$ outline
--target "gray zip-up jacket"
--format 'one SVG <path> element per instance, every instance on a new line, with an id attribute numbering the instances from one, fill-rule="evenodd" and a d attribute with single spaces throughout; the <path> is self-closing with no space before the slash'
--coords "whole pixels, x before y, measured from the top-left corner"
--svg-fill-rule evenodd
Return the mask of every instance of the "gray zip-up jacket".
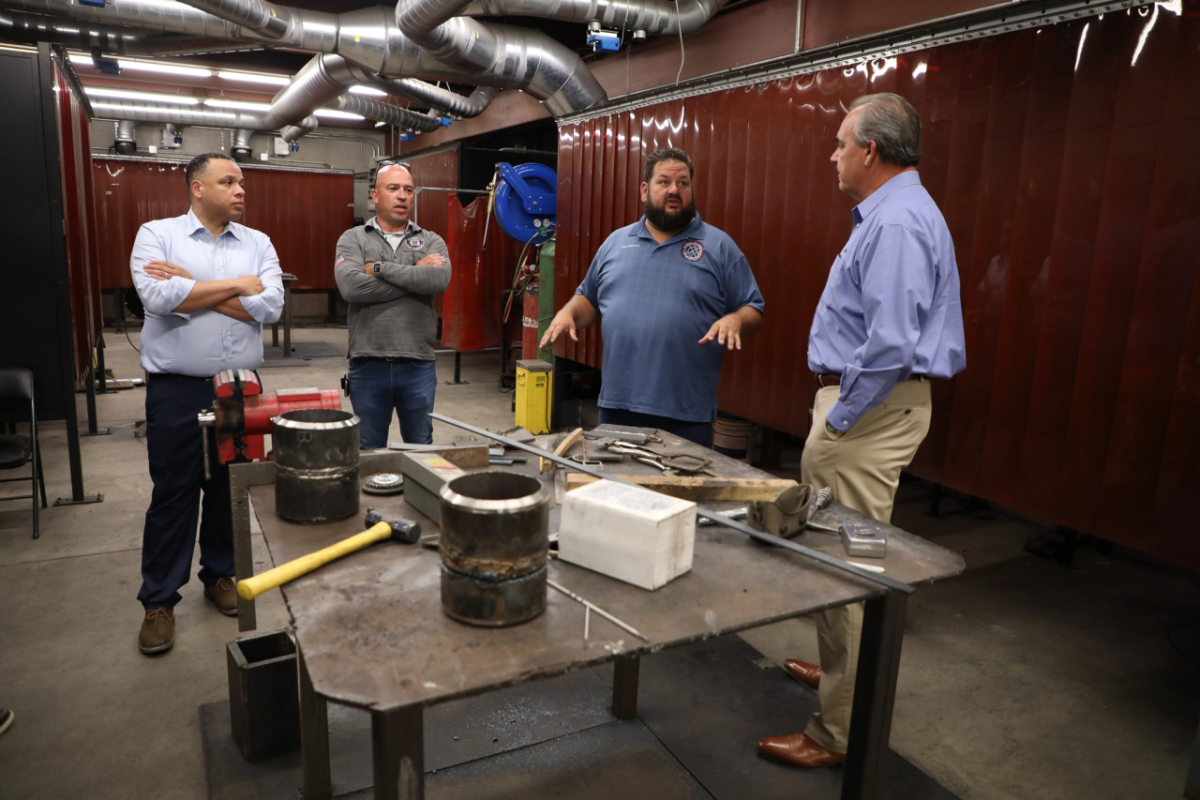
<path id="1" fill-rule="evenodd" d="M 349 357 L 406 357 L 422 360 L 434 360 L 437 340 L 437 317 L 433 298 L 446 290 L 452 274 L 447 246 L 441 237 L 410 222 L 400 245 L 395 251 L 376 227 L 374 218 L 365 225 L 348 230 L 339 238 L 335 263 L 335 277 L 341 296 L 348 303 Z M 441 266 L 416 266 L 417 262 L 432 253 L 441 254 L 447 261 Z M 366 274 L 363 267 L 368 262 L 380 263 L 379 273 Z"/>

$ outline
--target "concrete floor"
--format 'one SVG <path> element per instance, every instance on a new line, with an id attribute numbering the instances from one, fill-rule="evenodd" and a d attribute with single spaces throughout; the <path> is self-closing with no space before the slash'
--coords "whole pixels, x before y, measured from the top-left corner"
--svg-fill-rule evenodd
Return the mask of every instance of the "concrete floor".
<path id="1" fill-rule="evenodd" d="M 965 555 L 967 574 L 917 592 L 910 606 L 891 746 L 961 798 L 1180 798 L 1200 709 L 1200 588 L 1195 581 L 1122 556 L 1084 550 L 1075 570 L 1022 553 L 1022 545 L 1043 530 L 1022 520 L 954 514 L 935 519 L 925 515 L 929 489 L 917 483 L 902 485 L 893 522 Z M 100 424 L 112 428 L 112 435 L 82 440 L 86 492 L 105 494 L 101 504 L 51 508 L 42 515 L 42 539 L 29 538 L 29 510 L 22 502 L 0 505 L 0 705 L 14 708 L 17 721 L 0 739 L 0 798 L 207 798 L 198 707 L 227 697 L 224 645 L 238 634 L 236 624 L 202 601 L 198 580 L 187 584 L 177 609 L 177 644 L 166 656 L 150 659 L 137 652 L 140 538 L 150 490 L 144 440 L 135 436 L 135 422 L 143 417 L 143 389 L 98 397 Z M 464 386 L 439 385 L 438 411 L 495 430 L 511 427 L 510 395 L 498 392 L 496 353 L 463 356 Z M 796 656 L 816 660 L 811 622 L 798 620 L 745 634 L 745 639 L 773 661 Z M 261 371 L 268 389 L 309 386 L 335 388 L 344 369 L 344 359 L 330 355 Z M 64 425 L 47 422 L 41 431 L 48 493 L 52 499 L 70 495 Z M 107 363 L 121 377 L 140 377 L 135 353 L 123 335 L 107 331 Z M 345 329 L 309 328 L 294 332 L 298 343 L 344 350 Z M 285 627 L 287 615 L 277 590 L 259 599 L 259 628 Z M 798 471 L 798 453 L 786 452 L 783 475 Z M 438 424 L 434 440 L 449 441 L 460 431 Z M 452 377 L 453 358 L 438 360 L 443 381 Z M 256 536 L 255 561 L 265 566 L 266 553 Z"/>

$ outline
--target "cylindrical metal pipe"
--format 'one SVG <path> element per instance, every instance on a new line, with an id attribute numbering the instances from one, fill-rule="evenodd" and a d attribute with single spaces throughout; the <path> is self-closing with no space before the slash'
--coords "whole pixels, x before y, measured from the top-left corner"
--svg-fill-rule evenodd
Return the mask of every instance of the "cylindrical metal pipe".
<path id="1" fill-rule="evenodd" d="M 489 627 L 514 625 L 533 619 L 545 610 L 549 530 L 550 491 L 538 478 L 509 472 L 487 471 L 456 478 L 441 488 L 441 523 L 440 550 L 442 561 L 441 588 L 444 613 L 462 622 Z"/>
<path id="2" fill-rule="evenodd" d="M 359 508 L 359 418 L 351 413 L 333 409 L 303 409 L 284 413 L 274 419 L 273 446 L 276 465 L 276 512 L 281 518 L 298 523 L 318 523 L 346 518 L 357 513 Z"/>
<path id="3" fill-rule="evenodd" d="M 135 135 L 136 121 L 129 119 L 123 119 L 117 122 L 114 146 L 118 154 L 129 154 L 136 151 L 136 140 Z"/>

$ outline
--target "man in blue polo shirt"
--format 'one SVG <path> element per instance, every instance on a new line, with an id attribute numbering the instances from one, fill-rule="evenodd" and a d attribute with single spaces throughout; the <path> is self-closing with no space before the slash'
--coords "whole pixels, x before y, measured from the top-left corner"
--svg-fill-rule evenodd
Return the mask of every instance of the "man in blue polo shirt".
<path id="1" fill-rule="evenodd" d="M 740 350 L 742 341 L 760 328 L 764 303 L 745 256 L 726 233 L 702 221 L 695 209 L 693 190 L 694 169 L 690 157 L 681 149 L 667 148 L 654 152 L 646 161 L 641 192 L 646 214 L 638 222 L 613 232 L 600 248 L 575 296 L 556 314 L 541 343 L 542 348 L 565 332 L 577 342 L 576 332 L 602 320 L 603 380 L 599 401 L 600 423 L 635 425 L 665 430 L 709 447 L 717 411 L 716 394 L 725 349 Z"/>

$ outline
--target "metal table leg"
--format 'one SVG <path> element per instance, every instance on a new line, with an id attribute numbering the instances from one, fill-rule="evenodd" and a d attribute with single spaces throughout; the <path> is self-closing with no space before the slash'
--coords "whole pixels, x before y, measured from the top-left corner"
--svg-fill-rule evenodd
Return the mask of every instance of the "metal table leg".
<path id="1" fill-rule="evenodd" d="M 632 719 L 636 716 L 640 658 L 637 653 L 619 656 L 614 663 L 613 702 L 613 713 L 618 719 L 625 720 Z"/>
<path id="2" fill-rule="evenodd" d="M 251 534 L 249 491 L 249 486 L 271 484 L 274 480 L 274 462 L 234 463 L 229 465 L 230 492 L 236 579 L 240 580 L 254 576 L 254 567 Z M 238 597 L 238 621 L 239 633 L 256 629 L 256 614 L 255 601 Z"/>
<path id="3" fill-rule="evenodd" d="M 847 755 L 843 779 L 842 800 L 878 800 L 884 796 L 883 765 L 888 750 L 907 601 L 907 595 L 898 591 L 890 591 L 883 595 L 866 601 Z"/>
<path id="4" fill-rule="evenodd" d="M 298 655 L 299 698 L 301 726 L 303 791 L 304 800 L 330 800 L 332 793 L 328 730 L 327 701 L 314 691 L 302 651 Z"/>
<path id="5" fill-rule="evenodd" d="M 372 740 L 374 779 L 374 797 L 378 800 L 424 800 L 423 708 L 418 705 L 388 712 L 372 711 Z"/>

